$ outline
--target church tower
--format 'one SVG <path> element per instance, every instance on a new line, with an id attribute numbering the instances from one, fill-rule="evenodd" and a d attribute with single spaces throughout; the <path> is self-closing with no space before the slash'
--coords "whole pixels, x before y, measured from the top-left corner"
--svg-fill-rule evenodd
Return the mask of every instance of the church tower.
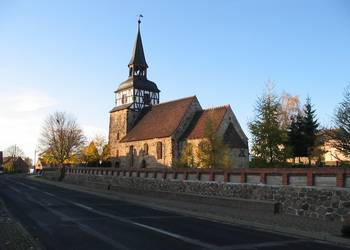
<path id="1" fill-rule="evenodd" d="M 129 71 L 128 79 L 120 84 L 117 90 L 115 91 L 116 95 L 116 107 L 120 107 L 127 106 L 132 110 L 139 111 L 145 107 L 151 106 L 159 103 L 159 89 L 155 83 L 147 79 L 147 72 L 148 66 L 145 57 L 142 42 L 140 31 L 140 25 L 142 21 L 138 20 L 138 28 L 137 35 L 135 43 L 130 61 L 128 65 Z"/>
<path id="2" fill-rule="evenodd" d="M 110 111 L 109 140 L 110 148 L 112 157 L 117 158 L 119 155 L 118 146 L 120 141 L 133 127 L 142 110 L 145 110 L 153 105 L 159 104 L 159 93 L 160 91 L 155 83 L 147 79 L 147 72 L 148 66 L 146 62 L 141 36 L 140 29 L 141 20 L 139 19 L 136 39 L 129 64 L 128 65 L 128 78 L 124 82 L 123 81 L 115 92 L 115 107 Z"/>

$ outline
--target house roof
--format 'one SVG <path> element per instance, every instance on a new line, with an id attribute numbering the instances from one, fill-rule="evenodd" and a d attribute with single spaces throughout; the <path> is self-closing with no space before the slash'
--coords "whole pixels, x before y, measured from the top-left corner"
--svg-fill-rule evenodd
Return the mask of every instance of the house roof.
<path id="1" fill-rule="evenodd" d="M 4 165 L 14 159 L 14 157 L 10 156 L 6 156 L 8 157 L 3 157 L 3 163 Z"/>
<path id="2" fill-rule="evenodd" d="M 150 111 L 143 116 L 143 117 L 136 125 L 120 142 L 126 142 L 143 140 L 157 138 L 162 138 L 171 136 L 177 129 L 191 104 L 197 98 L 194 96 L 176 100 L 159 104 L 152 106 Z"/>
<path id="3" fill-rule="evenodd" d="M 21 162 L 25 163 L 25 161 L 21 158 L 23 157 L 19 157 L 7 156 L 9 157 L 4 157 L 3 160 L 3 165 L 4 165 L 11 161 L 16 162 Z"/>
<path id="4" fill-rule="evenodd" d="M 110 112 L 110 113 L 114 113 L 113 112 L 125 109 L 128 109 L 131 105 L 132 107 L 132 103 L 127 103 L 129 104 L 126 104 L 119 106 L 114 107 Z"/>
<path id="5" fill-rule="evenodd" d="M 224 106 L 207 109 L 202 111 L 198 111 L 191 123 L 187 131 L 185 132 L 184 137 L 188 139 L 194 139 L 203 138 L 205 135 L 205 129 L 208 119 L 211 119 L 213 123 L 214 129 L 217 130 L 222 121 L 223 120 L 226 113 L 229 108 L 228 104 L 227 106 Z"/>
<path id="6" fill-rule="evenodd" d="M 159 93 L 160 91 L 155 83 L 149 80 L 142 76 L 132 76 L 120 84 L 118 88 L 115 92 L 115 93 L 122 90 L 126 89 L 133 88 L 139 89 L 146 90 Z"/>

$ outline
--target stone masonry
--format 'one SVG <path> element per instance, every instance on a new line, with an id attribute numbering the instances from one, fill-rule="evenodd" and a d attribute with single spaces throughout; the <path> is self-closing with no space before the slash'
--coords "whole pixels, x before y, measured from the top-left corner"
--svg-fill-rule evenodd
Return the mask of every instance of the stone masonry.
<path id="1" fill-rule="evenodd" d="M 158 178 L 158 175 L 153 178 L 127 177 L 122 176 L 67 173 L 64 181 L 73 184 L 88 185 L 98 184 L 106 187 L 109 185 L 131 189 L 147 191 L 167 192 L 181 194 L 189 194 L 210 197 L 221 198 L 234 198 L 254 200 L 271 201 L 278 202 L 282 213 L 298 216 L 310 217 L 323 220 L 338 221 L 342 221 L 350 217 L 350 190 L 342 188 L 310 187 L 284 186 L 274 186 L 254 184 L 240 184 L 206 181 L 207 182 L 173 180 Z"/>

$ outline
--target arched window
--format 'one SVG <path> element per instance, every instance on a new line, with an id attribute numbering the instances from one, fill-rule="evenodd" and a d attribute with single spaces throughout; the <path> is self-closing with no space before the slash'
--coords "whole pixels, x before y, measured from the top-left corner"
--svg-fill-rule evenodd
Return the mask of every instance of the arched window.
<path id="1" fill-rule="evenodd" d="M 130 146 L 129 147 L 129 155 L 132 156 L 133 156 L 134 152 L 134 146 L 132 145 Z"/>
<path id="2" fill-rule="evenodd" d="M 149 148 L 147 143 L 145 143 L 143 148 L 144 152 L 144 155 L 148 155 L 148 150 Z"/>
<path id="3" fill-rule="evenodd" d="M 134 163 L 134 147 L 132 144 L 130 147 L 129 145 L 129 150 L 130 162 L 130 166 L 133 167 Z"/>
<path id="4" fill-rule="evenodd" d="M 117 140 L 121 139 L 120 138 L 120 134 L 121 133 L 117 132 Z"/>
<path id="5" fill-rule="evenodd" d="M 157 159 L 162 159 L 163 154 L 162 150 L 163 152 L 162 143 L 163 142 L 157 142 L 157 149 L 156 147 L 157 155 Z"/>

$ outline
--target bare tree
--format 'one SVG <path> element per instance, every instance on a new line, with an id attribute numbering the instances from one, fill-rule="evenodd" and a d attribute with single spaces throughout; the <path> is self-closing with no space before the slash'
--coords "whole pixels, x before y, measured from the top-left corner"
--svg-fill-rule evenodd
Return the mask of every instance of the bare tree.
<path id="1" fill-rule="evenodd" d="M 8 157 L 12 157 L 16 158 L 17 157 L 22 157 L 22 159 L 25 155 L 23 150 L 16 145 L 13 145 L 9 147 L 4 150 L 4 156 Z"/>
<path id="2" fill-rule="evenodd" d="M 51 156 L 47 158 L 52 159 L 52 163 L 62 164 L 70 158 L 75 153 L 79 152 L 85 141 L 85 138 L 83 134 L 82 130 L 77 123 L 75 119 L 68 115 L 64 112 L 55 112 L 46 119 L 41 132 L 41 137 L 39 141 L 41 151 L 45 154 Z"/>
<path id="3" fill-rule="evenodd" d="M 333 122 L 334 122 L 334 127 L 329 133 L 333 143 L 334 147 L 346 156 L 350 156 L 350 84 L 346 89 L 343 96 L 343 100 L 336 109 Z"/>
<path id="4" fill-rule="evenodd" d="M 300 106 L 300 101 L 298 96 L 293 96 L 287 93 L 283 93 L 281 97 L 280 98 L 280 115 L 279 120 L 280 118 L 281 127 L 285 128 L 291 125 L 292 118 L 297 116 L 301 111 Z"/>
<path id="5" fill-rule="evenodd" d="M 94 139 L 93 137 L 93 142 L 94 142 L 97 149 L 99 155 L 102 155 L 103 150 L 106 145 L 107 145 L 107 141 L 105 137 L 102 135 L 95 135 Z"/>
<path id="6" fill-rule="evenodd" d="M 109 145 L 105 137 L 101 135 L 96 135 L 93 140 L 96 146 L 99 156 L 99 162 L 100 164 L 104 161 L 108 160 L 110 157 L 110 150 Z"/>

